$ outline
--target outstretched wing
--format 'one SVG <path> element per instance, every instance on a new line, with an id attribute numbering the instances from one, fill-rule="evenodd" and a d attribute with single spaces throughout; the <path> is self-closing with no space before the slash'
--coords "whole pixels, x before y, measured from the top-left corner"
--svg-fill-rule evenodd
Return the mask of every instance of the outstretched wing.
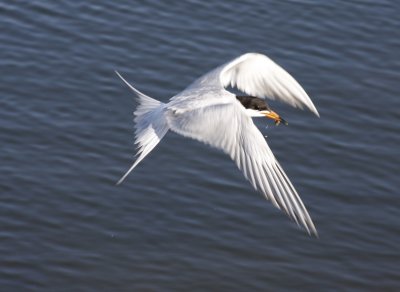
<path id="1" fill-rule="evenodd" d="M 215 69 L 196 80 L 188 89 L 192 90 L 206 88 L 228 87 L 229 86 L 235 87 L 247 94 L 262 98 L 268 98 L 286 103 L 297 108 L 307 108 L 319 117 L 319 114 L 313 103 L 305 91 L 295 79 L 285 70 L 265 55 L 256 53 L 247 53 Z"/>
<path id="2" fill-rule="evenodd" d="M 171 109 L 167 112 L 167 120 L 171 129 L 181 135 L 195 139 L 220 149 L 229 155 L 243 172 L 245 177 L 249 180 L 253 187 L 261 192 L 277 207 L 285 212 L 299 225 L 303 226 L 309 234 L 318 235 L 315 227 L 305 207 L 296 191 L 270 149 L 266 141 L 261 133 L 254 124 L 252 120 L 246 113 L 240 103 L 233 99 L 232 102 L 209 104 L 207 106 L 199 107 L 182 111 Z"/>

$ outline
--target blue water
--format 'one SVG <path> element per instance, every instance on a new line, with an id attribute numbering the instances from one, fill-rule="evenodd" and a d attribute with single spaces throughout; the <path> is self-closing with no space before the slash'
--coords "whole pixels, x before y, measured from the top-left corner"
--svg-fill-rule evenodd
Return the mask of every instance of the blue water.
<path id="1" fill-rule="evenodd" d="M 0 112 L 0 291 L 200 291 L 296 290 L 331 291 L 356 290 L 386 291 L 400 289 L 400 201 L 399 197 L 400 91 L 400 5 L 395 1 L 246 1 L 236 3 L 230 1 L 98 1 L 92 3 L 72 1 L 3 1 L 0 5 L 0 65 L 1 79 Z M 120 187 L 114 184 L 134 161 L 132 112 L 134 108 L 133 95 L 114 73 L 116 69 L 143 92 L 165 102 L 200 75 L 249 50 L 264 53 L 288 70 L 306 88 L 322 118 L 276 103 L 276 110 L 290 122 L 287 128 L 258 120 L 257 124 L 300 194 L 316 225 L 320 238 L 311 238 L 254 190 L 225 154 L 198 142 L 170 133 Z"/>

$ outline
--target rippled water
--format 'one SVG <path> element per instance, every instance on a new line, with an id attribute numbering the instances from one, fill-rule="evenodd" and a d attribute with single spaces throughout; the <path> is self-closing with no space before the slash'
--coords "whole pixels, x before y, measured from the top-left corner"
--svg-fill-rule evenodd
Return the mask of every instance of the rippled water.
<path id="1" fill-rule="evenodd" d="M 398 290 L 400 286 L 399 264 L 400 260 L 399 137 L 400 5 L 395 1 L 247 1 L 235 4 L 231 1 L 219 1 L 215 4 L 204 1 L 102 1 L 89 3 L 73 1 L 3 1 L 0 5 L 0 53 L 1 87 L 0 110 L 0 190 L 0 291 L 117 291 L 152 290 L 309 290 Z M 134 153 L 132 115 L 134 104 L 131 93 L 113 73 L 116 68 L 143 92 L 165 101 L 203 73 L 247 51 L 266 53 L 295 76 L 313 99 L 322 118 L 278 104 L 277 109 L 290 123 L 288 127 L 276 127 L 263 121 L 257 123 L 301 195 L 319 231 L 320 239 L 309 237 L 254 190 L 225 155 L 200 143 L 169 133 L 152 154 L 117 188 L 115 183 L 132 162 Z"/>

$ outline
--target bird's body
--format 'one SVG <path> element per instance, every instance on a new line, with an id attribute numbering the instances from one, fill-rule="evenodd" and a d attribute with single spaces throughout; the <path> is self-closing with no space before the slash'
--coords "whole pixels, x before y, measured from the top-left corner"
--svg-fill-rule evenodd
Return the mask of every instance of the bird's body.
<path id="1" fill-rule="evenodd" d="M 285 71 L 266 56 L 254 53 L 247 53 L 221 66 L 202 76 L 180 93 L 171 98 L 168 103 L 162 103 L 145 95 L 134 88 L 117 72 L 118 76 L 139 96 L 139 104 L 135 112 L 136 142 L 139 148 L 138 157 L 132 166 L 118 183 L 122 182 L 133 169 L 159 142 L 166 133 L 171 130 L 186 137 L 192 138 L 220 149 L 230 156 L 242 171 L 253 187 L 263 193 L 274 205 L 288 214 L 297 224 L 301 225 L 310 233 L 317 235 L 315 227 L 299 196 L 270 149 L 264 137 L 254 124 L 251 117 L 265 117 L 273 118 L 276 122 L 285 121 L 272 111 L 264 101 L 265 97 L 280 100 L 300 108 L 306 107 L 318 115 L 317 111 L 309 97 L 298 83 Z M 228 86 L 236 87 L 248 96 L 238 96 L 226 90 Z"/>

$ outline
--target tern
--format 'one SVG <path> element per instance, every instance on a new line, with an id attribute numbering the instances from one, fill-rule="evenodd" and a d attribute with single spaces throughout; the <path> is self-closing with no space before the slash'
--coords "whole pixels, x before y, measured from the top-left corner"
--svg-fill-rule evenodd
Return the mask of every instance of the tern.
<path id="1" fill-rule="evenodd" d="M 254 188 L 263 194 L 276 207 L 284 212 L 310 235 L 318 236 L 315 226 L 300 197 L 271 150 L 262 134 L 253 122 L 252 117 L 265 117 L 273 119 L 276 124 L 287 122 L 269 107 L 264 98 L 281 101 L 299 109 L 307 108 L 319 117 L 319 113 L 305 91 L 291 75 L 267 56 L 257 53 L 246 53 L 200 77 L 185 89 L 173 97 L 165 104 L 142 93 L 131 85 L 116 71 L 115 72 L 138 97 L 138 106 L 134 112 L 135 132 L 135 142 L 138 146 L 137 157 L 135 162 L 116 184 L 120 184 L 128 175 L 155 147 L 169 130 L 204 143 L 219 149 L 228 154 Z M 229 91 L 233 87 L 246 95 L 237 95 Z"/>

